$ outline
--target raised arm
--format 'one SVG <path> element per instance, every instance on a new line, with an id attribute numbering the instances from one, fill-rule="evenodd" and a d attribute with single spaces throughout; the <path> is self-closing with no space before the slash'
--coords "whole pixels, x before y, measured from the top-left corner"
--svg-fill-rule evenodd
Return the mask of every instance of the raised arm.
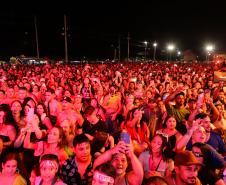
<path id="1" fill-rule="evenodd" d="M 183 87 L 179 87 L 179 88 L 167 97 L 165 101 L 165 105 L 168 106 L 169 106 L 169 102 L 174 99 L 175 95 L 185 90 L 185 88 Z"/>
<path id="2" fill-rule="evenodd" d="M 24 148 L 31 149 L 35 149 L 35 145 L 33 143 L 32 144 L 30 140 L 31 132 L 28 130 L 24 140 L 24 146 L 23 144 Z"/>
<path id="3" fill-rule="evenodd" d="M 128 181 L 130 185 L 137 185 L 141 184 L 143 179 L 144 173 L 143 168 L 141 163 L 134 153 L 133 150 L 133 145 L 131 144 L 126 144 L 126 154 L 129 159 L 130 159 L 132 167 L 132 171 L 128 172 L 127 177 L 128 177 Z"/>
<path id="4" fill-rule="evenodd" d="M 195 122 L 192 127 L 188 130 L 186 134 L 182 136 L 180 140 L 178 140 L 178 142 L 176 144 L 176 151 L 180 151 L 185 149 L 186 146 L 191 138 L 193 133 L 198 127 L 198 124 L 199 123 Z"/>
<path id="5" fill-rule="evenodd" d="M 20 133 L 18 137 L 16 139 L 14 143 L 14 147 L 17 148 L 19 148 L 23 143 L 26 135 L 26 131 L 22 128 L 20 131 Z"/>
<path id="6" fill-rule="evenodd" d="M 109 161 L 112 159 L 112 155 L 118 153 L 118 152 L 122 152 L 122 154 L 125 150 L 125 146 L 124 142 L 120 141 L 116 146 L 108 150 L 99 156 L 94 162 L 93 168 L 95 169 L 95 167 L 97 167 L 99 165 Z"/>

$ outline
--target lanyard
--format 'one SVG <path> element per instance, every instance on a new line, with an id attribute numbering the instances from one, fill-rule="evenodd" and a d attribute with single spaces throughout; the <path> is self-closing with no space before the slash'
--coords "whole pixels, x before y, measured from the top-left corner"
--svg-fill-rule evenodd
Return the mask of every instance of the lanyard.
<path id="1" fill-rule="evenodd" d="M 153 170 L 151 168 L 152 164 L 151 166 L 151 159 L 153 163 L 154 162 L 152 153 L 151 156 L 149 158 L 149 167 L 152 172 Z M 154 171 L 158 171 L 157 170 L 159 167 L 162 160 L 162 156 L 160 160 L 159 160 L 158 164 L 155 169 Z"/>

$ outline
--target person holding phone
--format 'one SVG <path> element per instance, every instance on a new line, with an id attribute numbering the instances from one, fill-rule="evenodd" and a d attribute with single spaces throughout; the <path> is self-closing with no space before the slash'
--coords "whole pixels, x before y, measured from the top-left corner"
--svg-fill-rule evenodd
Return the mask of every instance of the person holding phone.
<path id="1" fill-rule="evenodd" d="M 133 108 L 135 109 L 130 110 L 125 121 L 121 126 L 121 129 L 124 129 L 130 134 L 134 148 L 134 152 L 138 155 L 144 151 L 148 146 L 147 141 L 150 135 L 150 132 L 147 126 L 146 122 L 145 122 L 142 120 L 143 110 L 138 108 Z"/>
<path id="2" fill-rule="evenodd" d="M 126 144 L 124 141 L 120 140 L 117 145 L 113 148 L 107 151 L 102 154 L 95 160 L 94 164 L 94 168 L 99 165 L 104 163 L 110 161 L 111 163 L 114 167 L 116 171 L 116 173 L 115 184 L 120 185 L 133 185 L 131 184 L 141 185 L 143 178 L 143 170 L 140 162 L 136 156 L 133 151 L 133 146 L 130 139 L 130 144 Z M 131 163 L 131 167 L 132 169 L 128 171 L 129 160 Z M 127 137 L 125 141 L 127 141 Z"/>

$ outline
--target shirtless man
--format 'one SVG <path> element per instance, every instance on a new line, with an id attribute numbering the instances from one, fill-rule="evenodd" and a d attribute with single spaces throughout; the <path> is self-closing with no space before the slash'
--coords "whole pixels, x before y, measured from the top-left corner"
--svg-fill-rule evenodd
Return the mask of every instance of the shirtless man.
<path id="1" fill-rule="evenodd" d="M 109 94 L 107 94 L 104 98 L 102 106 L 106 111 L 106 122 L 108 126 L 108 130 L 111 134 L 112 133 L 114 132 L 114 128 L 116 128 L 116 123 L 115 121 L 117 116 L 121 111 L 122 107 L 121 100 L 121 96 L 120 92 L 116 92 L 116 88 L 113 86 L 111 86 L 109 90 Z"/>
<path id="2" fill-rule="evenodd" d="M 81 126 L 84 120 L 80 113 L 74 110 L 73 110 L 72 106 L 73 107 L 71 98 L 65 96 L 62 101 L 62 112 L 58 114 L 57 119 L 57 124 L 59 124 L 63 121 L 67 119 L 71 121 L 74 125 L 79 124 Z"/>

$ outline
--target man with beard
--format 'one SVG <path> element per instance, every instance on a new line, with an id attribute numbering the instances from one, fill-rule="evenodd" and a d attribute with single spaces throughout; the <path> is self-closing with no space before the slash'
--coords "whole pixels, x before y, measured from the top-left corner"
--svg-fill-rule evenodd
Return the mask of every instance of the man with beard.
<path id="1" fill-rule="evenodd" d="M 73 142 L 75 156 L 73 156 L 64 162 L 61 168 L 60 175 L 61 178 L 64 182 L 65 183 L 69 185 L 88 185 L 88 183 L 91 183 L 92 178 L 91 171 L 93 166 L 90 147 L 90 142 L 88 138 L 83 134 L 76 136 Z"/>
<path id="2" fill-rule="evenodd" d="M 177 122 L 176 128 L 181 134 L 185 134 L 187 131 L 186 126 L 183 122 L 189 117 L 190 113 L 185 107 L 184 105 L 185 99 L 184 97 L 185 95 L 183 91 L 185 88 L 184 87 L 180 87 L 173 93 L 168 96 L 165 101 L 166 109 L 169 115 L 173 115 L 176 118 Z M 169 102 L 174 99 L 175 99 L 175 105 L 173 105 Z"/>
<path id="3" fill-rule="evenodd" d="M 166 181 L 167 181 L 169 185 L 201 185 L 200 181 L 197 177 L 199 168 L 202 164 L 198 162 L 194 155 L 191 151 L 186 151 L 185 149 L 185 151 L 177 153 L 175 157 L 175 174 L 173 174 L 171 175 L 166 177 Z"/>

